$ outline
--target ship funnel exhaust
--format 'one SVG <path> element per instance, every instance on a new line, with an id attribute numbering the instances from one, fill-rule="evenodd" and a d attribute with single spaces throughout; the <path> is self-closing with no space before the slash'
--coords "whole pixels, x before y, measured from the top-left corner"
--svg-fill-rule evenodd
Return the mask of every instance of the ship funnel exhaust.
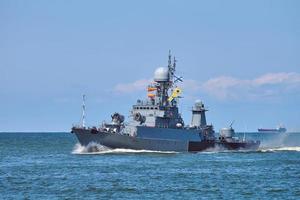
<path id="1" fill-rule="evenodd" d="M 191 127 L 197 128 L 200 127 L 205 127 L 207 125 L 206 120 L 205 112 L 207 111 L 204 106 L 204 105 L 201 101 L 197 100 L 194 105 L 192 109 L 192 116 Z"/>

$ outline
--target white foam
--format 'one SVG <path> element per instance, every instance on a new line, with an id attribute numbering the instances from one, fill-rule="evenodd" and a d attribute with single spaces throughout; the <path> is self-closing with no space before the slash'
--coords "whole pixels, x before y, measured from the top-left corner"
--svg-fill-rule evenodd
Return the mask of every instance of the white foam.
<path id="1" fill-rule="evenodd" d="M 94 142 L 90 142 L 87 146 L 82 146 L 81 144 L 77 143 L 74 147 L 73 151 L 71 152 L 74 154 L 114 154 L 137 153 L 152 153 L 171 154 L 177 153 L 179 152 L 171 151 L 162 151 L 144 150 L 125 149 L 118 148 L 116 149 L 111 149 L 109 148 Z"/>
<path id="2" fill-rule="evenodd" d="M 130 153 L 134 154 L 139 153 L 151 153 L 170 154 L 178 153 L 180 152 L 170 151 L 164 151 L 144 150 L 124 149 L 119 148 L 115 149 L 111 149 L 109 148 L 94 142 L 90 142 L 87 146 L 84 146 L 78 143 L 74 146 L 72 153 L 75 154 L 126 154 Z M 300 146 L 282 147 L 283 146 L 279 147 L 263 147 L 258 149 L 257 151 L 260 152 L 268 152 L 287 151 L 293 151 L 300 152 Z M 198 152 L 201 153 L 208 154 L 226 152 L 250 152 L 247 150 L 241 150 L 233 151 L 215 148 L 211 148 L 213 149 L 207 149 L 206 151 Z"/>
<path id="3" fill-rule="evenodd" d="M 259 149 L 259 151 L 264 152 L 269 152 L 284 151 L 295 151 L 300 152 L 300 148 L 299 146 L 296 146 L 292 147 L 281 147 L 265 148 Z"/>
<path id="4" fill-rule="evenodd" d="M 90 143 L 86 146 L 84 146 L 78 143 L 74 146 L 72 153 L 75 154 L 90 154 L 100 152 L 104 152 L 110 150 L 110 149 L 106 147 L 96 143 L 92 142 Z"/>

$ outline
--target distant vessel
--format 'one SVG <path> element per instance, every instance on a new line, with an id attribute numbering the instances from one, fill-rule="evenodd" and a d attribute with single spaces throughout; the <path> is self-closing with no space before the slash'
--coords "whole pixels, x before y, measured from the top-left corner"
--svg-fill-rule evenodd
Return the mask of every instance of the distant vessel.
<path id="1" fill-rule="evenodd" d="M 258 129 L 258 132 L 263 133 L 284 133 L 288 130 L 282 125 L 281 125 L 276 128 L 275 129 L 261 128 Z"/>
<path id="2" fill-rule="evenodd" d="M 175 75 L 176 63 L 175 56 L 172 64 L 170 52 L 169 54 L 168 67 L 161 67 L 156 70 L 154 74 L 154 83 L 148 86 L 148 99 L 143 101 L 138 99 L 136 104 L 132 106 L 130 113 L 129 121 L 125 123 L 125 117 L 117 112 L 111 115 L 112 120 L 108 123 L 103 123 L 98 127 L 87 127 L 85 124 L 85 103 L 83 103 L 83 111 L 81 125 L 77 126 L 73 126 L 71 132 L 75 134 L 80 144 L 85 146 L 92 142 L 101 144 L 110 148 L 120 148 L 142 150 L 140 149 L 160 151 L 193 152 L 202 151 L 213 148 L 232 150 L 245 149 L 255 150 L 259 147 L 260 141 L 247 140 L 236 137 L 233 128 L 224 128 L 220 130 L 220 134 L 217 138 L 212 125 L 208 125 L 206 121 L 206 117 L 205 113 L 207 110 L 201 101 L 197 101 L 192 109 L 192 119 L 190 125 L 186 126 L 177 106 L 181 94 L 181 90 L 176 84 L 183 81 L 183 78 Z"/>

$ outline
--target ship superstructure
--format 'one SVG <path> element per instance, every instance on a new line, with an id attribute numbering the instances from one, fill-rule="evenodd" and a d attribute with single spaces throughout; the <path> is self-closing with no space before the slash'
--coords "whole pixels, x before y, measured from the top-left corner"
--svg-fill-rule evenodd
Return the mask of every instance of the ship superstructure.
<path id="1" fill-rule="evenodd" d="M 192 119 L 190 125 L 185 125 L 184 121 L 178 109 L 178 101 L 182 91 L 176 84 L 184 80 L 175 74 L 176 70 L 176 60 L 174 56 L 173 60 L 169 52 L 167 67 L 161 67 L 155 70 L 154 75 L 154 82 L 147 87 L 148 94 L 146 100 L 138 100 L 131 108 L 129 120 L 125 124 L 125 119 L 123 115 L 115 113 L 111 116 L 112 120 L 110 123 L 104 123 L 99 127 L 94 127 L 90 128 L 83 126 L 74 126 L 71 131 L 75 133 L 79 141 L 83 145 L 87 145 L 91 142 L 95 142 L 111 148 L 118 148 L 141 149 L 165 151 L 201 151 L 216 147 L 221 147 L 227 149 L 256 149 L 260 145 L 259 141 L 246 141 L 233 137 L 228 138 L 216 137 L 215 132 L 212 125 L 207 125 L 205 113 L 207 110 L 201 101 L 197 101 L 192 109 Z"/>

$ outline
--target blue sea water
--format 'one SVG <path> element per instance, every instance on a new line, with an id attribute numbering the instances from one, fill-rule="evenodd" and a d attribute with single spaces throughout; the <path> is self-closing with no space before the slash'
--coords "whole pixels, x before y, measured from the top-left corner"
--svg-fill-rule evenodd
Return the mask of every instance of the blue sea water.
<path id="1" fill-rule="evenodd" d="M 241 151 L 231 152 L 213 152 L 191 153 L 161 152 L 125 150 L 124 149 L 110 150 L 97 145 L 98 152 L 89 152 L 89 148 L 80 146 L 74 136 L 69 133 L 0 133 L 0 199 L 300 199 L 300 133 L 292 133 L 283 135 L 260 135 L 256 133 L 247 133 L 246 138 L 253 138 L 262 140 L 262 146 L 258 151 L 246 152 Z"/>

